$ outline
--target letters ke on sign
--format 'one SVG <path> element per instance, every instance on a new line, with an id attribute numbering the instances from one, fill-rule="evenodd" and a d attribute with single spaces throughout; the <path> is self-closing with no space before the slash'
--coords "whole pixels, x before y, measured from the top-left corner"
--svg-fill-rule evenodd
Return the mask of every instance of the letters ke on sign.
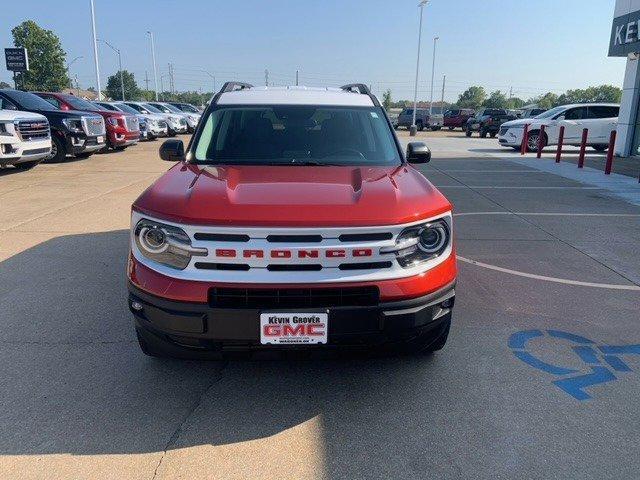
<path id="1" fill-rule="evenodd" d="M 625 57 L 628 53 L 640 52 L 640 37 L 639 33 L 640 21 L 640 11 L 637 11 L 614 18 L 612 28 L 609 49 L 609 56 L 616 56 Z"/>
<path id="2" fill-rule="evenodd" d="M 5 48 L 6 69 L 10 71 L 19 72 L 28 71 L 29 69 L 28 57 L 26 48 Z"/>

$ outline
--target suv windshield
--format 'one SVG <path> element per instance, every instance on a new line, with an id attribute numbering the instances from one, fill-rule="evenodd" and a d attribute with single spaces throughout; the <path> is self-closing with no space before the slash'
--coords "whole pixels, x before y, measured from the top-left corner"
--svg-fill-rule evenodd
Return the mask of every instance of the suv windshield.
<path id="1" fill-rule="evenodd" d="M 553 108 L 544 112 L 540 114 L 533 118 L 548 118 L 553 117 L 553 116 L 566 110 L 566 107 L 562 106 L 558 106 L 558 107 Z"/>
<path id="2" fill-rule="evenodd" d="M 50 103 L 42 98 L 32 93 L 16 90 L 12 90 L 9 92 L 5 92 L 5 95 L 11 100 L 18 104 L 19 109 L 49 111 L 55 111 L 59 110 Z"/>
<path id="3" fill-rule="evenodd" d="M 86 111 L 84 110 L 97 110 L 96 106 L 89 102 L 80 98 L 73 96 L 68 95 L 63 97 L 66 102 L 73 107 L 73 109 Z"/>
<path id="4" fill-rule="evenodd" d="M 163 112 L 151 104 L 146 103 L 142 105 L 142 107 L 152 113 L 165 113 Z"/>
<path id="5" fill-rule="evenodd" d="M 195 159 L 200 163 L 247 165 L 397 165 L 401 162 L 392 132 L 380 107 L 283 106 L 250 106 L 228 107 L 221 106 L 208 116 L 203 130 L 195 145 Z"/>
<path id="6" fill-rule="evenodd" d="M 165 108 L 169 111 L 166 113 L 172 113 L 170 112 L 176 113 L 183 114 L 184 112 L 178 108 L 173 105 L 169 104 L 165 104 L 161 106 Z"/>
<path id="7" fill-rule="evenodd" d="M 136 115 L 140 113 L 140 112 L 126 104 L 122 103 L 117 103 L 119 104 L 112 105 L 115 109 L 126 113 L 130 113 Z"/>
<path id="8" fill-rule="evenodd" d="M 200 113 L 198 109 L 188 104 L 180 104 L 176 106 L 179 109 L 184 112 L 195 113 Z"/>

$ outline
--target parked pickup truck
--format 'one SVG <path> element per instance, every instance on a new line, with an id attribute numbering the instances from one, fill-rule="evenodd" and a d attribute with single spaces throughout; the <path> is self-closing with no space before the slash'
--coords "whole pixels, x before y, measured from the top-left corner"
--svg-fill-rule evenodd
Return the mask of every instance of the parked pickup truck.
<path id="1" fill-rule="evenodd" d="M 49 124 L 46 118 L 42 115 L 27 112 L 6 110 L 2 99 L 0 97 L 0 166 L 12 165 L 19 169 L 25 170 L 33 168 L 50 154 L 51 148 L 51 140 Z"/>
<path id="2" fill-rule="evenodd" d="M 425 129 L 437 130 L 441 129 L 444 123 L 444 116 L 441 114 L 430 114 L 428 109 L 417 109 L 415 123 L 418 131 L 421 131 Z M 413 108 L 407 108 L 402 110 L 398 116 L 396 128 L 401 127 L 408 129 L 411 127 L 413 120 Z"/>
<path id="3" fill-rule="evenodd" d="M 447 341 L 455 298 L 456 264 L 450 203 L 412 164 L 429 162 L 432 154 L 423 142 L 409 142 L 405 154 L 381 105 L 364 84 L 348 85 L 339 89 L 268 87 L 255 88 L 245 83 L 229 82 L 217 93 L 202 115 L 203 128 L 198 128 L 187 148 L 179 138 L 164 141 L 159 156 L 173 165 L 133 203 L 128 268 L 128 305 L 133 315 L 140 348 L 145 354 L 158 357 L 207 358 L 227 350 L 311 348 L 346 346 L 380 348 L 390 343 L 412 352 L 429 353 L 442 348 Z"/>
<path id="4" fill-rule="evenodd" d="M 450 130 L 454 130 L 456 128 L 460 128 L 464 130 L 466 123 L 468 119 L 474 116 L 475 112 L 473 109 L 451 109 L 444 112 L 444 127 Z"/>
<path id="5" fill-rule="evenodd" d="M 48 120 L 51 130 L 51 152 L 46 159 L 58 162 L 63 160 L 68 154 L 80 158 L 86 158 L 95 152 L 106 147 L 105 138 L 106 132 L 103 118 L 96 114 L 71 110 L 67 111 L 58 110 L 50 103 L 35 94 L 18 90 L 2 89 L 0 93 L 0 101 L 3 109 L 27 111 L 44 115 Z"/>
<path id="6" fill-rule="evenodd" d="M 516 119 L 517 117 L 503 109 L 489 108 L 485 108 L 478 110 L 474 116 L 468 119 L 465 127 L 466 135 L 467 137 L 471 137 L 473 132 L 475 131 L 479 132 L 479 136 L 484 139 L 488 134 L 493 138 L 498 134 L 500 127 L 504 122 Z"/>
<path id="7" fill-rule="evenodd" d="M 69 94 L 45 92 L 34 92 L 39 96 L 49 102 L 57 108 L 63 110 L 72 110 L 92 112 L 103 117 L 106 129 L 107 147 L 116 150 L 122 150 L 129 146 L 137 143 L 140 138 L 139 122 L 137 116 L 121 112 L 115 112 L 107 110 L 81 98 Z"/>

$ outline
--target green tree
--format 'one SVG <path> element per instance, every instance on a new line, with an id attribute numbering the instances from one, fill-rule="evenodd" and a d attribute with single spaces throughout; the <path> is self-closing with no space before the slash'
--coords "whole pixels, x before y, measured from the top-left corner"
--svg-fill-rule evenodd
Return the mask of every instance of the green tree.
<path id="1" fill-rule="evenodd" d="M 388 89 L 383 93 L 383 102 L 382 102 L 384 109 L 388 111 L 391 108 L 392 104 L 392 98 L 391 91 L 392 90 Z"/>
<path id="2" fill-rule="evenodd" d="M 137 99 L 141 96 L 141 92 L 136 83 L 135 78 L 133 73 L 123 70 L 122 73 L 122 78 L 124 85 L 124 92 L 126 100 Z M 107 85 L 105 91 L 106 95 L 115 100 L 123 100 L 122 95 L 120 70 L 113 75 L 109 76 L 107 80 Z"/>
<path id="3" fill-rule="evenodd" d="M 488 108 L 507 108 L 508 100 L 505 94 L 498 90 L 492 92 L 488 98 L 481 105 Z"/>
<path id="4" fill-rule="evenodd" d="M 66 54 L 61 45 L 60 40 L 52 31 L 44 29 L 31 20 L 27 20 L 12 29 L 12 33 L 15 47 L 25 47 L 28 54 L 30 71 L 17 73 L 17 82 L 20 87 L 25 90 L 58 91 L 68 86 L 70 82 L 65 64 Z"/>
<path id="5" fill-rule="evenodd" d="M 12 88 L 10 84 L 6 82 L 2 81 L 0 81 L 0 89 L 5 89 Z"/>
<path id="6" fill-rule="evenodd" d="M 517 109 L 521 108 L 526 104 L 525 101 L 517 97 L 512 97 L 508 99 L 506 108 L 511 109 Z"/>
<path id="7" fill-rule="evenodd" d="M 602 86 L 589 87 L 586 89 L 575 89 L 569 90 L 560 96 L 558 100 L 559 104 L 583 103 L 600 102 L 619 103 L 622 96 L 622 90 L 618 87 L 610 85 L 600 85 Z"/>
<path id="8" fill-rule="evenodd" d="M 480 86 L 471 86 L 464 92 L 460 95 L 457 102 L 457 106 L 461 108 L 471 108 L 476 109 L 482 106 L 487 97 L 486 92 L 484 88 Z"/>
<path id="9" fill-rule="evenodd" d="M 561 104 L 558 95 L 551 92 L 545 94 L 538 97 L 535 97 L 529 100 L 528 103 L 535 104 L 534 103 L 538 105 L 538 107 L 546 109 L 550 109 Z"/>

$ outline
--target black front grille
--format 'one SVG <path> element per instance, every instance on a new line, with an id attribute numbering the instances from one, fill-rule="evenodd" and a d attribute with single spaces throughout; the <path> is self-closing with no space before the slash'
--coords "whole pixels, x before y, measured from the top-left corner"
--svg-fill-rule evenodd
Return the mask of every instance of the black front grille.
<path id="1" fill-rule="evenodd" d="M 272 288 L 274 289 L 220 287 L 211 289 L 209 300 L 210 306 L 217 308 L 258 308 L 262 309 L 285 308 L 317 308 L 351 306 L 373 306 L 379 303 L 379 289 L 375 287 L 346 287 L 324 288 Z"/>

